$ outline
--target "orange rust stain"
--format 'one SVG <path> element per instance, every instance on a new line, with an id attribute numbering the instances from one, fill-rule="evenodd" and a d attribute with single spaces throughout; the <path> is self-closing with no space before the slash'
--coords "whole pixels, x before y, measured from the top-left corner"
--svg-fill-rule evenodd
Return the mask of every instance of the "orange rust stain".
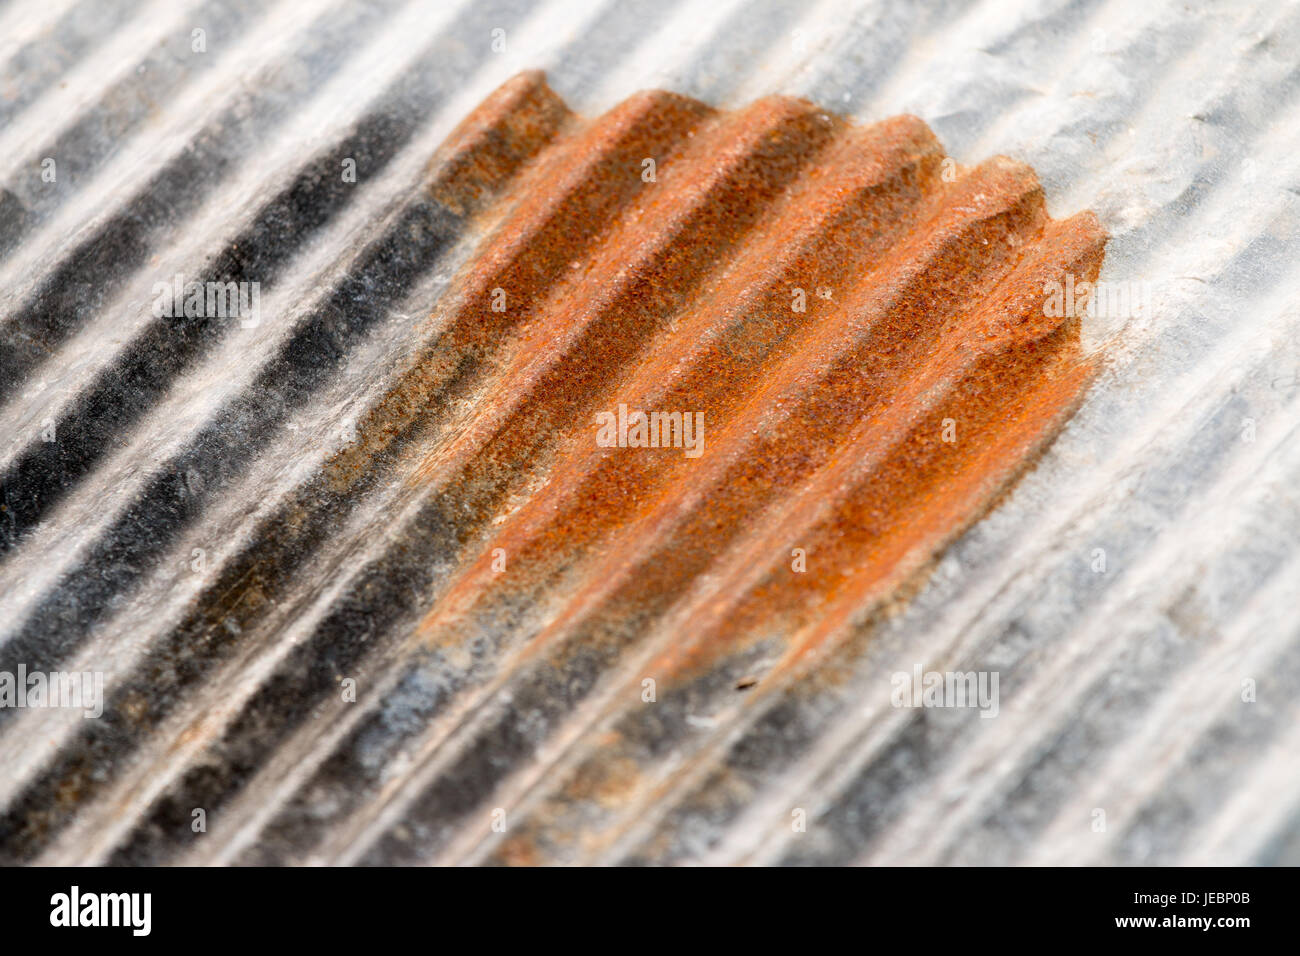
<path id="1" fill-rule="evenodd" d="M 1045 318 L 1042 291 L 1047 281 L 1069 272 L 1093 282 L 1100 265 L 1105 236 L 1091 214 L 1047 226 L 1044 237 L 968 320 L 969 335 L 947 335 L 921 367 L 906 369 L 889 405 L 862 421 L 835 461 L 817 473 L 785 502 L 780 522 L 745 541 L 726 565 L 739 573 L 717 583 L 722 599 L 703 603 L 684 628 L 692 637 L 672 648 L 657 662 L 656 669 L 671 674 L 705 666 L 728 635 L 782 620 L 786 629 L 803 636 L 791 646 L 794 656 L 808 652 L 849 618 L 881 601 L 989 507 L 1062 424 L 1079 401 L 1096 368 L 1080 354 L 1078 320 Z M 792 572 L 788 553 L 795 546 L 807 551 L 808 573 Z M 955 441 L 943 441 L 945 421 L 953 424 Z"/>
<path id="2" fill-rule="evenodd" d="M 412 489 L 455 496 L 479 524 L 464 561 L 419 629 L 422 641 L 457 645 L 472 631 L 474 616 L 521 598 L 544 599 L 546 608 L 526 650 L 561 668 L 576 646 L 636 627 L 642 610 L 670 607 L 677 633 L 653 663 L 657 673 L 687 675 L 759 639 L 783 633 L 788 662 L 797 661 L 872 607 L 891 600 L 956 535 L 993 505 L 1068 419 L 1096 370 L 1081 352 L 1078 321 L 1045 314 L 1045 282 L 1096 280 L 1107 237 L 1091 213 L 1053 222 L 1033 170 L 1000 156 L 944 177 L 943 150 L 923 121 L 905 116 L 860 128 L 805 101 L 775 97 L 727 114 L 668 92 L 640 93 L 593 122 L 574 118 L 536 73 L 512 81 L 461 127 L 436 160 L 433 193 L 451 208 L 474 210 L 485 237 L 440 307 L 441 333 L 374 416 L 377 431 L 414 419 L 451 370 L 471 369 L 472 413 L 425 451 L 411 478 Z M 594 415 L 621 403 L 632 409 L 703 413 L 704 454 L 689 459 L 680 448 L 598 448 Z M 791 570 L 794 548 L 807 553 L 807 571 Z M 509 554 L 509 574 L 493 566 L 498 548 Z"/>
<path id="3" fill-rule="evenodd" d="M 541 71 L 525 71 L 504 84 L 457 126 L 430 162 L 430 193 L 454 212 L 462 215 L 478 209 L 495 197 L 521 164 L 531 158 L 574 119 L 564 102 L 549 88 Z"/>
<path id="4" fill-rule="evenodd" d="M 464 121 L 432 163 L 431 194 L 453 209 L 472 209 L 488 237 L 440 309 L 444 328 L 357 428 L 360 440 L 337 454 L 327 471 L 332 488 L 344 492 L 407 426 L 430 414 L 430 404 L 455 375 L 488 376 L 510 350 L 512 333 L 531 318 L 536 306 L 639 192 L 641 157 L 670 156 L 713 111 L 687 98 L 660 92 L 639 93 L 594 122 L 580 123 L 563 107 L 538 73 L 511 80 Z M 504 294 L 503 311 L 492 308 Z M 521 108 L 527 113 L 523 121 L 514 118 Z"/>

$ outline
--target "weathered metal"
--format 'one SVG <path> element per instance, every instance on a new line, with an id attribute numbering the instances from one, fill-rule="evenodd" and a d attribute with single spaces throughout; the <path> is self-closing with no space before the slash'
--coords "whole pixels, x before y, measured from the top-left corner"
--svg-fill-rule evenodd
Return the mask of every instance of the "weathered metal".
<path id="1" fill-rule="evenodd" d="M 1297 541 L 1293 297 L 1292 91 L 1296 9 L 1192 13 L 1158 3 L 1135 20 L 1090 4 L 823 7 L 794 15 L 780 4 L 412 4 L 12 4 L 0 10 L 4 86 L 0 210 L 0 671 L 101 673 L 105 709 L 0 708 L 0 857 L 10 862 L 1256 862 L 1294 860 Z M 1000 675 L 999 711 L 895 706 L 893 677 L 935 671 Z M 1052 282 L 1156 283 L 1144 312 L 1099 320 L 1044 307 Z M 159 314 L 156 288 L 176 280 L 258 288 L 240 314 Z M 635 411 L 702 415 L 703 431 L 656 449 L 625 441 Z"/>

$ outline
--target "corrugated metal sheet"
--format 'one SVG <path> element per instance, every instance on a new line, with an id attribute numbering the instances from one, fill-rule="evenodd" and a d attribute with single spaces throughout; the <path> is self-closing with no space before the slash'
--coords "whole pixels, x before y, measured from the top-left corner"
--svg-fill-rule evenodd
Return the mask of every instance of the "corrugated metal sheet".
<path id="1" fill-rule="evenodd" d="M 1296 452 L 1294 92 L 1300 9 L 1080 3 L 822 4 L 391 3 L 9 4 L 0 10 L 1 173 L 0 669 L 101 671 L 104 716 L 51 708 L 0 709 L 0 854 L 23 862 L 1295 862 L 1299 818 Z M 1036 293 L 1044 276 L 1095 270 L 1101 233 L 1085 218 L 1046 220 L 1042 195 L 1055 213 L 1094 208 L 1112 237 L 1100 278 L 1155 289 L 1137 316 L 1043 324 Z M 704 412 L 709 455 L 592 448 L 592 409 L 628 405 Z M 998 672 L 1000 712 L 893 707 L 891 675 L 916 669 Z M 157 317 L 155 285 L 181 280 L 260 283 L 256 317 Z M 1083 393 L 1082 404 L 1030 473 L 917 580 L 945 533 L 980 513 Z M 947 416 L 962 429 L 953 449 L 908 444 Z M 963 164 L 951 183 L 927 129 L 920 116 Z M 1063 362 L 1057 375 L 1029 374 L 1023 355 Z M 806 313 L 787 308 L 794 277 L 808 283 Z M 784 573 L 793 547 L 807 551 L 807 573 Z"/>

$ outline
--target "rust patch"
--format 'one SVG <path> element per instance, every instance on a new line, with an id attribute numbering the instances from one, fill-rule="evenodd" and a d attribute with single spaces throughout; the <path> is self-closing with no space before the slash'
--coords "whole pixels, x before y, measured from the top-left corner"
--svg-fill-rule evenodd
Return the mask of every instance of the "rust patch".
<path id="1" fill-rule="evenodd" d="M 679 96 L 643 93 L 593 123 L 567 125 L 486 214 L 490 232 L 443 309 L 444 332 L 431 366 L 480 362 L 472 415 L 428 452 L 411 481 L 426 492 L 456 489 L 482 526 L 469 554 L 421 627 L 423 641 L 449 647 L 465 642 L 483 616 L 508 603 L 545 603 L 524 652 L 562 670 L 601 636 L 626 632 L 648 607 L 679 631 L 653 665 L 666 674 L 690 673 L 774 630 L 789 634 L 791 655 L 816 644 L 831 623 L 889 598 L 1004 492 L 1075 408 L 1094 370 L 1080 352 L 1078 323 L 1044 314 L 1045 281 L 1096 279 L 1106 236 L 1091 214 L 1051 222 L 1033 170 L 1000 156 L 969 169 L 952 165 L 923 121 L 903 116 L 861 129 L 804 101 L 774 97 L 725 115 Z M 598 448 L 594 415 L 618 407 L 703 414 L 704 452 L 694 459 L 677 448 Z M 804 553 L 805 570 L 791 569 L 795 548 Z"/>
<path id="2" fill-rule="evenodd" d="M 573 115 L 562 101 L 549 87 L 541 71 L 526 71 L 509 80 L 458 125 L 430 161 L 430 193 L 455 213 L 463 215 L 480 208 L 497 194 L 522 163 L 530 159 L 572 121 Z"/>

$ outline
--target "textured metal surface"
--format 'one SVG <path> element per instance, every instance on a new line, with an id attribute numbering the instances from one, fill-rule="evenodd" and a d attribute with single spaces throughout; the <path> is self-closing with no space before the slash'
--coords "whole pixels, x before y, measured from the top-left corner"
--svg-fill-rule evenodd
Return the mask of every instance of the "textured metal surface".
<path id="1" fill-rule="evenodd" d="M 9 4 L 1 9 L 0 478 L 0 669 L 100 671 L 106 712 L 92 721 L 69 709 L 0 709 L 0 854 L 19 862 L 1295 862 L 1300 811 L 1296 409 L 1296 8 L 1065 3 L 891 5 L 391 3 Z M 1135 318 L 1082 322 L 1083 349 L 1100 372 L 1070 423 L 1016 488 L 949 550 L 909 600 L 882 608 L 870 566 L 912 568 L 852 543 L 871 511 L 838 525 L 809 518 L 854 498 L 849 475 L 882 434 L 834 427 L 870 418 L 864 405 L 807 402 L 862 342 L 839 333 L 792 348 L 749 302 L 781 290 L 783 266 L 812 269 L 807 328 L 852 331 L 875 256 L 885 277 L 925 249 L 903 188 L 850 197 L 807 172 L 820 164 L 858 188 L 926 153 L 924 127 L 899 120 L 846 133 L 825 113 L 766 95 L 798 95 L 867 124 L 906 112 L 921 117 L 968 170 L 941 193 L 992 180 L 957 208 L 955 281 L 901 289 L 952 320 L 990 291 L 1006 236 L 1045 227 L 1017 163 L 979 160 L 1003 152 L 1037 171 L 1054 216 L 1094 208 L 1111 234 L 1102 279 L 1152 284 L 1153 301 Z M 675 448 L 597 471 L 572 419 L 617 402 L 618 387 L 662 395 L 684 373 L 715 392 L 705 443 L 735 455 L 706 481 Z M 1000 713 L 892 707 L 890 674 L 916 669 L 999 672 Z M 260 283 L 259 320 L 155 317 L 155 283 L 185 279 Z M 987 463 L 967 504 L 944 482 L 880 482 L 891 535 L 937 508 L 959 527 L 1007 477 Z M 763 556 L 820 526 L 795 593 L 763 579 Z M 944 367 L 903 321 L 891 389 L 926 386 L 912 369 Z M 715 377 L 687 343 L 727 326 L 748 332 Z M 441 148 L 465 115 L 514 73 L 540 66 L 563 102 L 526 74 Z M 1034 404 L 985 385 L 1007 435 Z M 611 171 L 661 154 L 662 187 Z M 987 459 L 1011 467 L 1034 443 L 1019 442 Z"/>

